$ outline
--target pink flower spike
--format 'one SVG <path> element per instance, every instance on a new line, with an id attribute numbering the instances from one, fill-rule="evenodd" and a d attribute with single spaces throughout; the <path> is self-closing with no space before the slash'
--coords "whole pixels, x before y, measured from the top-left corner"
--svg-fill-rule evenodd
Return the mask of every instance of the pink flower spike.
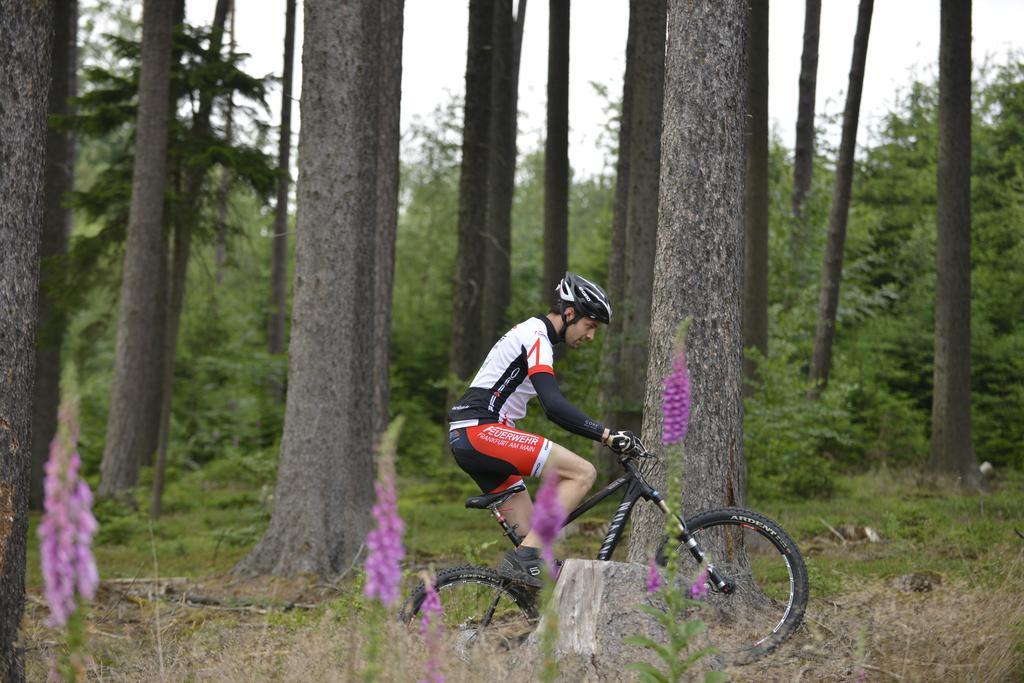
<path id="1" fill-rule="evenodd" d="M 51 442 L 49 459 L 45 465 L 44 498 L 44 513 L 37 530 L 40 540 L 40 551 L 45 596 L 51 611 L 49 626 L 62 627 L 78 606 L 77 595 L 90 600 L 94 597 L 99 581 L 95 560 L 91 549 L 92 538 L 99 527 L 91 511 L 93 498 L 87 483 L 78 476 L 82 460 L 76 450 L 76 439 L 79 432 L 73 404 L 60 409 L 58 433 Z"/>
<path id="2" fill-rule="evenodd" d="M 652 556 L 649 563 L 649 570 L 647 580 L 647 592 L 652 593 L 657 592 L 661 586 L 661 577 L 654 557 Z"/>
<path id="3" fill-rule="evenodd" d="M 708 571 L 705 566 L 698 575 L 690 587 L 690 594 L 691 598 L 698 600 L 705 599 L 709 591 L 708 580 L 709 580 Z"/>
<path id="4" fill-rule="evenodd" d="M 444 678 L 441 672 L 440 654 L 440 634 L 442 625 L 443 611 L 439 598 L 434 586 L 434 577 L 425 577 L 424 583 L 426 591 L 426 595 L 420 609 L 421 616 L 420 633 L 423 638 L 428 654 L 428 658 L 425 668 L 425 676 L 419 683 L 444 683 Z"/>
<path id="5" fill-rule="evenodd" d="M 536 532 L 542 544 L 541 555 L 548 567 L 549 572 L 552 578 L 556 578 L 556 570 L 553 551 L 553 545 L 562 529 L 566 514 L 557 494 L 557 478 L 553 473 L 545 472 L 541 485 L 537 491 L 532 518 L 532 530 Z"/>
<path id="6" fill-rule="evenodd" d="M 366 578 L 364 593 L 370 599 L 376 598 L 389 607 L 396 602 L 399 596 L 399 586 L 401 579 L 401 570 L 400 563 L 405 554 L 402 539 L 404 526 L 397 510 L 397 497 L 392 476 L 386 476 L 383 480 L 375 482 L 377 500 L 372 509 L 372 515 L 378 524 L 367 536 L 366 544 L 368 552 L 365 564 Z"/>

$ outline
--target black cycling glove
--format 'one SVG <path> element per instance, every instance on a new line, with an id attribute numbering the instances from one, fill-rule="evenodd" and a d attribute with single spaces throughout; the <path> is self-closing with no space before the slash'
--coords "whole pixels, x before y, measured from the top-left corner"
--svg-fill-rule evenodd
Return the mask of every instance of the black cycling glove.
<path id="1" fill-rule="evenodd" d="M 630 452 L 637 449 L 641 451 L 645 449 L 639 437 L 630 431 L 618 431 L 610 433 L 606 443 L 610 449 L 618 454 L 622 454 Z"/>

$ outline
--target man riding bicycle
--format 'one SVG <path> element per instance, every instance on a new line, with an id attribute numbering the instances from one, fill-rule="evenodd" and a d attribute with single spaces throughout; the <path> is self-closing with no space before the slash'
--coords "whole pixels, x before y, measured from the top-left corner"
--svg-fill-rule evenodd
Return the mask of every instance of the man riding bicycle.
<path id="1" fill-rule="evenodd" d="M 543 437 L 515 428 L 515 421 L 525 416 L 528 401 L 536 395 L 547 417 L 565 430 L 602 442 L 618 454 L 631 450 L 638 441 L 633 432 L 608 429 L 579 410 L 561 394 L 553 369 L 553 346 L 563 342 L 573 349 L 593 340 L 599 324 L 610 324 L 612 310 L 609 300 L 602 287 L 569 271 L 556 289 L 557 300 L 546 315 L 537 315 L 513 327 L 495 343 L 464 395 L 450 411 L 450 447 L 459 466 L 470 475 L 485 493 L 499 493 L 521 482 L 524 476 L 539 477 L 545 469 L 557 476 L 557 494 L 564 509 L 571 510 L 580 503 L 596 479 L 596 467 L 575 453 Z M 522 544 L 506 554 L 499 570 L 500 575 L 538 588 L 541 584 L 540 541 L 530 528 L 533 505 L 529 493 L 525 490 L 511 496 L 502 510 L 510 523 L 527 532 Z"/>

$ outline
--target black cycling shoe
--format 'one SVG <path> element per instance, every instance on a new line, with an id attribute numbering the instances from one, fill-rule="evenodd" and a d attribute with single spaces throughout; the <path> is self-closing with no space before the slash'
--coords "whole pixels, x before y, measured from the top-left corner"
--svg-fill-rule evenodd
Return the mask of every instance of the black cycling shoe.
<path id="1" fill-rule="evenodd" d="M 499 576 L 533 588 L 540 588 L 544 585 L 542 580 L 543 562 L 538 549 L 530 547 L 523 546 L 506 552 L 499 568 Z"/>

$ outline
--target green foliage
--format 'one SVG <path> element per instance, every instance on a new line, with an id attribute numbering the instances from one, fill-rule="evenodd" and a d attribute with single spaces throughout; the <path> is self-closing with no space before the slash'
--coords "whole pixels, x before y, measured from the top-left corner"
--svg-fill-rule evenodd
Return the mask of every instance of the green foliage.
<path id="1" fill-rule="evenodd" d="M 755 349 L 750 352 L 757 361 L 760 381 L 745 404 L 746 413 L 744 434 L 748 471 L 748 485 L 752 495 L 763 496 L 799 497 L 831 494 L 834 464 L 837 454 L 852 448 L 851 414 L 845 402 L 849 388 L 833 382 L 817 401 L 807 397 L 809 385 L 800 363 L 776 344 L 769 360 L 759 356 Z"/>
<path id="2" fill-rule="evenodd" d="M 788 215 L 792 168 L 786 151 L 775 139 L 770 154 L 770 323 L 769 358 L 761 361 L 762 383 L 747 401 L 746 438 L 751 492 L 774 496 L 829 494 L 835 471 L 876 466 L 921 465 L 929 451 L 934 344 L 935 218 L 938 125 L 936 84 L 914 81 L 899 97 L 859 159 L 855 175 L 829 387 L 818 402 L 806 400 L 805 380 L 815 324 L 820 272 L 833 175 L 826 154 L 816 160 L 814 183 L 800 223 Z M 1006 65 L 987 67 L 976 85 L 972 169 L 972 408 L 975 449 L 979 460 L 1020 467 L 1024 460 L 1024 388 L 1024 226 L 1024 66 L 1017 57 Z M 819 129 L 819 155 L 824 140 Z"/>

